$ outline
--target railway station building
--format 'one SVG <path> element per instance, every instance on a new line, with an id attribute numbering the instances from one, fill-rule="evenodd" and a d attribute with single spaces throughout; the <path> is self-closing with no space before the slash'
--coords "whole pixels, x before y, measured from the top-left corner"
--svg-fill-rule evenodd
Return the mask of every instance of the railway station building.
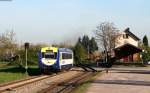
<path id="1" fill-rule="evenodd" d="M 117 38 L 116 39 L 115 47 L 114 51 L 116 59 L 120 61 L 121 62 L 136 62 L 141 60 L 140 56 L 140 52 L 142 52 L 142 49 L 139 48 L 139 43 L 140 39 L 135 35 L 131 32 L 129 28 L 125 29 L 123 32 L 119 32 L 119 34 Z"/>

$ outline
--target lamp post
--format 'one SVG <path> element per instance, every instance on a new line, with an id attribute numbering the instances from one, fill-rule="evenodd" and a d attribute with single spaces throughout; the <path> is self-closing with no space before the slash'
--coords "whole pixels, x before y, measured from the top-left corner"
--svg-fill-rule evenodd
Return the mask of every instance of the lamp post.
<path id="1" fill-rule="evenodd" d="M 29 47 L 29 43 L 27 41 L 24 45 L 25 47 L 25 59 L 26 65 L 25 66 L 26 72 L 27 74 L 28 67 L 27 60 L 28 58 L 27 57 L 28 51 L 27 51 Z"/>

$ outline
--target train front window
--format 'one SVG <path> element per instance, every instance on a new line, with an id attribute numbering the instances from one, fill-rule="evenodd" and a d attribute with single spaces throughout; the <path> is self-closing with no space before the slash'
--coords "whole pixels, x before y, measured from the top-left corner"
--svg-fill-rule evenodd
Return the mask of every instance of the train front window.
<path id="1" fill-rule="evenodd" d="M 57 55 L 57 53 L 49 53 L 47 52 L 43 54 L 43 58 L 50 59 L 56 59 Z"/>
<path id="2" fill-rule="evenodd" d="M 54 59 L 55 57 L 56 56 L 52 53 L 45 53 L 45 58 L 47 58 Z"/>

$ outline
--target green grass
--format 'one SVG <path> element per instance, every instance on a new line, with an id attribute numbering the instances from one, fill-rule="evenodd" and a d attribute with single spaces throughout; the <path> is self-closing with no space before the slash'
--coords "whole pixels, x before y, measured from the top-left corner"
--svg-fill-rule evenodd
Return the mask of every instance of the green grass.
<path id="1" fill-rule="evenodd" d="M 4 72 L 0 72 L 0 83 L 5 83 L 11 81 L 22 79 L 26 78 L 30 75 L 26 75 L 25 73 L 16 73 Z"/>
<path id="2" fill-rule="evenodd" d="M 73 91 L 73 92 L 70 93 L 85 93 L 87 90 L 89 86 L 90 88 L 91 83 L 95 80 L 97 75 L 101 74 L 102 73 L 98 72 L 93 76 L 89 77 L 83 82 L 78 85 L 77 86 Z"/>
<path id="3" fill-rule="evenodd" d="M 31 76 L 40 75 L 40 74 L 39 70 L 37 66 L 29 66 L 27 75 L 26 72 L 26 71 L 23 67 L 13 66 L 10 67 L 10 66 L 6 67 L 1 67 L 0 70 L 0 83 L 4 83 L 12 81 L 17 80 L 23 79 Z"/>

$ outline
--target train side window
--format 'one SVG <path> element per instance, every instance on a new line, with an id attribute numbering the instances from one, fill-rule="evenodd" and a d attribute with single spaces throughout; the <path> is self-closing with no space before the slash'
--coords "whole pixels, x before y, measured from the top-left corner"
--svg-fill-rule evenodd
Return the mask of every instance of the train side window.
<path id="1" fill-rule="evenodd" d="M 72 54 L 66 53 L 62 53 L 62 59 L 72 59 Z"/>

